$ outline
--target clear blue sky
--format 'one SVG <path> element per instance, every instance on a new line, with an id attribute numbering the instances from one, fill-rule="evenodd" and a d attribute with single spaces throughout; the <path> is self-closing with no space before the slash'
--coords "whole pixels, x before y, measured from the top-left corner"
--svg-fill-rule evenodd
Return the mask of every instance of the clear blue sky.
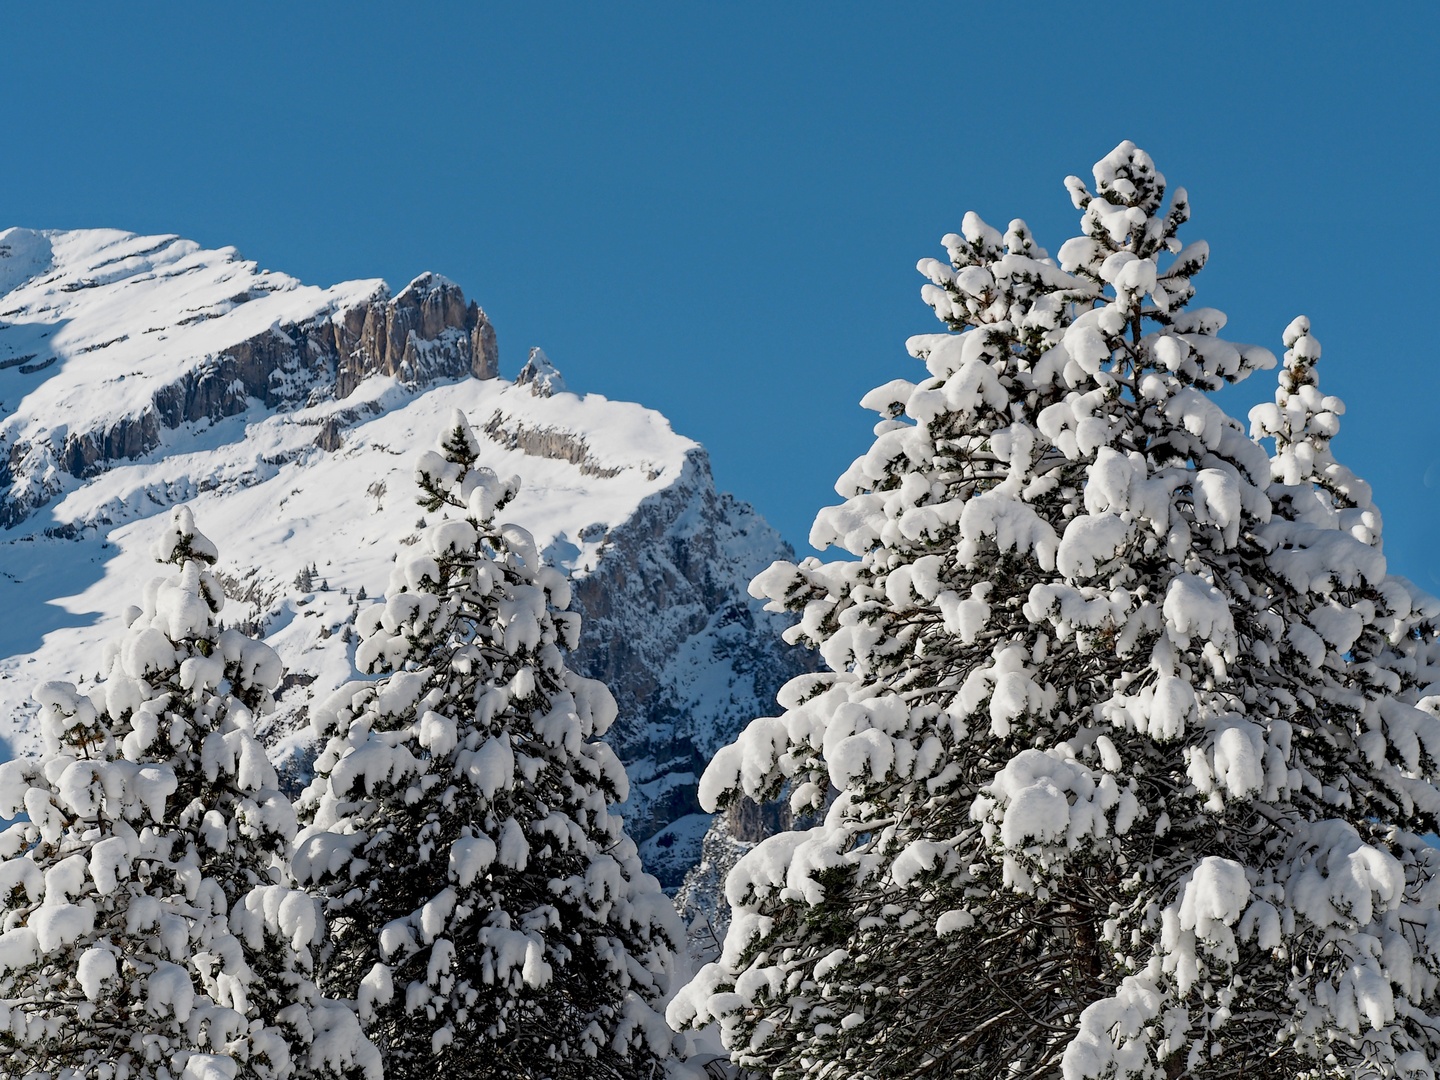
<path id="1" fill-rule="evenodd" d="M 913 267 L 972 207 L 997 226 L 1023 216 L 1052 251 L 1077 229 L 1062 183 L 1127 137 L 1149 150 L 1171 183 L 1188 187 L 1195 215 L 1185 238 L 1210 240 L 1213 255 L 1195 301 L 1229 312 L 1228 337 L 1272 347 L 1293 315 L 1307 313 L 1323 346 L 1322 386 L 1351 406 L 1336 452 L 1377 487 L 1392 569 L 1440 591 L 1440 374 L 1430 262 L 1437 245 L 1437 17 L 1434 6 L 1270 3 L 1109 6 L 1062 4 L 516 5 L 283 3 L 6 6 L 0 132 L 0 222 L 42 228 L 102 226 L 186 235 L 319 284 L 380 275 L 396 285 L 429 268 L 456 279 L 498 325 L 502 371 L 513 375 L 531 344 L 543 345 L 574 389 L 647 403 L 710 448 L 719 485 L 752 502 L 802 550 L 814 510 L 833 499 L 832 481 L 868 443 L 870 422 L 855 403 L 871 385 L 919 370 L 902 349 L 907 335 L 937 329 Z M 1225 399 L 1238 416 L 1274 388 L 1264 374 Z"/>

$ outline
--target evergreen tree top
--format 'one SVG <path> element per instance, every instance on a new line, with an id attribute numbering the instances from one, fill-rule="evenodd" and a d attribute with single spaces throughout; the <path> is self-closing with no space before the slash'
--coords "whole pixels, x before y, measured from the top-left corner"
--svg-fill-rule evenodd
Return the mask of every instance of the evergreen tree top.
<path id="1" fill-rule="evenodd" d="M 1329 444 L 1344 406 L 1317 391 L 1318 346 L 1305 319 L 1290 324 L 1276 402 L 1253 412 L 1254 439 L 1208 393 L 1276 365 L 1271 351 L 1222 339 L 1224 313 L 1191 304 L 1208 245 L 1179 238 L 1191 206 L 1128 141 L 1095 165 L 1093 186 L 1068 178 L 1081 229 L 1050 258 L 1018 219 L 1003 234 L 972 213 L 943 241 L 949 260 L 921 259 L 922 296 L 948 331 L 908 340 L 925 373 L 876 388 L 861 403 L 879 413 L 875 443 L 836 483 L 843 502 L 818 513 L 811 543 L 841 546 L 856 559 L 777 563 L 754 580 L 751 593 L 800 616 L 789 637 L 818 649 L 829 670 L 792 681 L 779 696 L 782 715 L 758 719 L 706 769 L 700 796 L 707 807 L 786 792 L 795 811 L 819 816 L 816 826 L 765 840 L 736 864 L 726 888 L 735 912 L 722 956 L 677 996 L 668 1015 L 677 1026 L 718 1020 L 735 1063 L 783 1078 L 805 1076 L 1132 1077 L 1429 1075 L 1440 1053 L 1428 1016 L 1436 1013 L 1436 853 L 1420 839 L 1440 822 L 1440 731 L 1434 600 L 1387 571 L 1370 490 L 1334 460 Z"/>
<path id="2" fill-rule="evenodd" d="M 306 819 L 294 861 L 297 876 L 324 897 L 334 935 L 321 969 L 321 985 L 358 1000 L 362 1019 L 385 1056 L 387 1076 L 565 1077 L 657 1075 L 674 1039 L 660 1014 L 682 935 L 673 907 L 640 864 L 636 848 L 611 808 L 629 794 L 624 768 L 600 737 L 615 719 L 617 705 L 604 684 L 581 677 L 566 665 L 563 651 L 577 644 L 580 625 L 567 577 L 544 563 L 529 532 L 494 518 L 519 488 L 478 463 L 479 445 L 465 417 L 457 411 L 434 450 L 421 454 L 415 470 L 421 505 L 431 515 L 414 547 L 397 560 L 384 600 L 361 611 L 356 665 L 382 678 L 348 684 L 314 712 L 314 728 L 327 741 L 301 805 Z"/>
<path id="3" fill-rule="evenodd" d="M 143 605 L 129 610 L 126 629 L 104 650 L 102 681 L 87 695 L 68 682 L 47 682 L 36 689 L 47 753 L 0 764 L 0 817 L 24 815 L 0 835 L 0 1052 L 7 1076 L 50 1080 L 54 1076 L 275 1080 L 316 1076 L 379 1080 L 379 1058 L 346 1005 L 321 997 L 308 977 L 324 927 L 316 901 L 290 885 L 286 867 L 298 822 L 254 730 L 256 717 L 270 710 L 281 673 L 278 657 L 264 644 L 215 624 L 225 597 L 212 567 L 218 552 L 196 527 L 188 507 L 178 507 L 168 519 L 152 553 L 171 570 L 143 586 Z"/>

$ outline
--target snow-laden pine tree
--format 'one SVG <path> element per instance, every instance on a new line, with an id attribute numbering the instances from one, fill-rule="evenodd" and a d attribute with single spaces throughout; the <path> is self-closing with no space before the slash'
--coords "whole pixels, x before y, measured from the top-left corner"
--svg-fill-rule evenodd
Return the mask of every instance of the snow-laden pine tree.
<path id="1" fill-rule="evenodd" d="M 63 681 L 38 687 L 45 754 L 0 764 L 0 816 L 21 818 L 0 834 L 0 1064 L 6 1076 L 53 1080 L 229 1080 L 323 1076 L 379 1078 L 379 1060 L 349 1007 L 320 997 L 310 976 L 320 926 L 317 901 L 287 884 L 287 860 L 298 823 L 253 729 L 257 718 L 271 708 L 281 666 L 273 650 L 235 630 L 220 630 L 215 617 L 224 602 L 213 545 L 196 529 L 188 507 L 178 507 L 155 546 L 154 556 L 175 569 L 145 586 L 142 605 L 127 611 L 127 628 L 101 658 L 104 677 L 88 694 Z"/>
<path id="2" fill-rule="evenodd" d="M 568 611 L 571 586 L 560 572 L 544 565 L 528 532 L 494 520 L 518 486 L 477 465 L 478 443 L 458 410 L 437 451 L 425 452 L 416 467 L 422 505 L 434 516 L 412 548 L 402 548 L 384 601 L 361 613 L 357 666 L 386 676 L 344 687 L 313 715 L 316 734 L 329 739 L 301 805 L 308 821 L 298 843 L 296 873 L 324 897 L 332 931 L 321 985 L 359 1000 L 362 1019 L 384 1055 L 388 1080 L 412 1077 L 600 1078 L 658 1076 L 673 1038 L 661 1015 L 681 930 L 677 916 L 610 807 L 627 797 L 627 777 L 615 753 L 599 739 L 616 715 L 607 687 L 568 669 L 563 651 L 578 642 L 579 616 Z"/>
<path id="3" fill-rule="evenodd" d="M 1096 165 L 1094 194 L 1077 177 L 1067 180 L 1083 229 L 1050 260 L 1019 220 L 1003 236 L 971 213 L 945 242 L 949 261 L 923 260 L 924 297 L 951 332 L 909 340 L 928 371 L 918 384 L 896 379 L 863 400 L 881 414 L 874 445 L 836 484 L 844 503 L 819 513 L 811 542 L 844 547 L 856 560 L 773 565 L 751 590 L 802 616 L 792 635 L 818 649 L 830 671 L 793 680 L 780 695 L 783 716 L 755 720 L 705 773 L 702 801 L 789 792 L 796 811 L 824 810 L 821 825 L 764 840 L 727 879 L 734 916 L 722 956 L 679 992 L 668 1013 L 676 1026 L 719 1021 L 734 1062 L 781 1077 L 1313 1077 L 1431 1076 L 1440 1050 L 1440 886 L 1435 855 L 1416 835 L 1436 828 L 1440 725 L 1417 705 L 1432 679 L 1434 602 L 1386 572 L 1369 491 L 1327 454 L 1339 407 L 1313 387 L 1314 339 L 1293 323 L 1277 407 L 1257 412 L 1257 432 L 1277 436 L 1275 463 L 1207 393 L 1275 363 L 1268 351 L 1223 341 L 1221 312 L 1188 306 L 1207 245 L 1177 240 L 1189 208 L 1183 188 L 1170 197 L 1150 158 L 1127 141 Z"/>

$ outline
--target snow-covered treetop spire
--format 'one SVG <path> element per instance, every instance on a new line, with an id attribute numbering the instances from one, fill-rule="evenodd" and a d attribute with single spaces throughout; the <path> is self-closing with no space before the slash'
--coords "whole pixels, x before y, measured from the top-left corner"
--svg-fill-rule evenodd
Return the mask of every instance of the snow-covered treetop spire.
<path id="1" fill-rule="evenodd" d="M 183 565 L 188 560 L 200 561 L 208 566 L 215 564 L 218 558 L 218 548 L 196 528 L 192 510 L 188 505 L 181 505 L 173 508 L 165 527 L 152 545 L 152 555 L 156 561 Z"/>
<path id="2" fill-rule="evenodd" d="M 1310 319 L 1299 315 L 1286 328 L 1283 339 L 1287 349 L 1278 379 L 1275 406 L 1259 405 L 1251 410 L 1252 434 L 1255 438 L 1275 437 L 1277 454 L 1298 454 L 1287 471 L 1287 483 L 1294 484 L 1314 471 L 1314 452 L 1325 448 L 1339 429 L 1339 417 L 1344 411 L 1344 404 L 1337 397 L 1325 397 L 1320 394 L 1317 364 L 1321 354 L 1320 342 L 1311 335 Z M 1300 444 L 1308 444 L 1309 450 L 1300 450 Z"/>
<path id="3" fill-rule="evenodd" d="M 1073 175 L 1066 178 L 1065 185 L 1076 208 L 1085 211 L 1080 230 L 1087 236 L 1106 234 L 1112 241 L 1130 246 L 1141 258 L 1153 254 L 1173 238 L 1176 231 L 1190 216 L 1184 188 L 1177 190 L 1169 213 L 1163 219 L 1159 216 L 1166 190 L 1165 177 L 1156 170 L 1149 155 L 1126 139 L 1092 167 L 1096 193 L 1092 196 L 1081 179 Z"/>
<path id="4" fill-rule="evenodd" d="M 1167 211 L 1163 206 L 1166 184 L 1148 155 L 1126 140 L 1094 166 L 1097 195 L 1092 195 L 1079 177 L 1071 176 L 1065 182 L 1076 208 L 1084 211 L 1081 224 L 1083 235 L 1063 244 L 1059 256 L 1061 266 L 1099 284 L 1113 287 L 1117 304 L 1132 315 L 1142 314 L 1167 325 L 1195 294 L 1190 279 L 1204 267 L 1210 250 L 1203 239 L 1182 247 L 1176 233 L 1191 215 L 1186 189 L 1176 188 Z M 1224 324 L 1224 316 L 1208 309 L 1182 322 L 1181 331 L 1216 333 Z M 1207 376 L 1243 377 L 1244 368 L 1233 371 L 1204 372 Z M 1158 268 L 1158 260 L 1165 251 L 1177 256 L 1163 271 Z M 1140 307 L 1148 294 L 1152 305 Z"/>
<path id="5" fill-rule="evenodd" d="M 1271 473 L 1277 483 L 1296 490 L 1285 494 L 1300 517 L 1320 515 L 1316 525 L 1338 515 L 1338 526 L 1366 544 L 1381 547 L 1382 518 L 1379 509 L 1373 503 L 1371 486 L 1334 458 L 1329 444 L 1338 432 L 1345 405 L 1339 397 L 1320 393 L 1318 364 L 1321 354 L 1320 342 L 1312 335 L 1310 319 L 1299 315 L 1287 327 L 1282 338 L 1287 349 L 1279 376 L 1274 404 L 1259 404 L 1250 410 L 1251 438 L 1276 440 Z"/>
<path id="6" fill-rule="evenodd" d="M 416 464 L 415 477 L 421 491 L 418 501 L 425 510 L 432 512 L 446 506 L 465 511 L 479 524 L 489 522 L 497 511 L 509 503 L 519 491 L 520 477 L 514 476 L 502 481 L 493 470 L 476 464 L 479 454 L 479 442 L 462 411 L 455 409 L 445 430 L 439 439 L 437 449 L 424 452 Z"/>
<path id="7" fill-rule="evenodd" d="M 100 752 L 111 728 L 104 714 L 108 708 L 116 720 L 125 719 L 127 704 L 149 698 L 152 688 L 145 682 L 174 667 L 181 658 L 175 644 L 188 641 L 190 649 L 203 640 L 207 656 L 221 635 L 214 618 L 224 605 L 223 585 L 210 568 L 219 556 L 214 544 L 197 529 L 189 506 L 174 507 L 151 551 L 155 560 L 180 569 L 153 579 L 143 588 L 141 606 L 131 606 L 124 614 L 125 632 L 105 644 L 100 667 L 107 677 L 102 686 L 106 696 L 97 710 L 88 697 L 73 694 L 73 687 L 63 693 L 50 687 L 70 684 L 48 684 L 35 692 L 45 708 L 41 712 L 41 733 L 46 752 L 54 755 L 66 746 L 83 753 Z M 49 707 L 56 693 L 67 702 L 73 698 L 73 707 Z"/>

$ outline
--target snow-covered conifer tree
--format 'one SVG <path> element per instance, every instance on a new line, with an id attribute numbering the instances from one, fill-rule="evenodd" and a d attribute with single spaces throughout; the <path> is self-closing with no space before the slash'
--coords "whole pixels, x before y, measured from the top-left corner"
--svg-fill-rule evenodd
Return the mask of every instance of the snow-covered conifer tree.
<path id="1" fill-rule="evenodd" d="M 286 865 L 297 819 L 254 732 L 255 719 L 270 708 L 281 673 L 278 657 L 264 644 L 215 624 L 224 594 L 212 570 L 216 549 L 196 529 L 188 507 L 176 508 L 153 553 L 176 571 L 145 586 L 142 605 L 127 612 L 127 628 L 102 657 L 103 682 L 86 695 L 69 683 L 50 682 L 37 689 L 46 754 L 0 764 L 0 815 L 25 816 L 0 835 L 0 1059 L 6 1076 L 36 1078 L 234 1080 L 319 1076 L 379 1078 L 378 1055 L 361 1033 L 352 1009 L 320 998 L 308 974 L 321 927 L 315 899 L 287 884 Z"/>
<path id="2" fill-rule="evenodd" d="M 1189 202 L 1126 142 L 1095 166 L 1096 191 L 1067 180 L 1083 229 L 1050 260 L 1019 220 L 1003 236 L 972 214 L 944 241 L 949 261 L 923 260 L 924 296 L 951 332 L 909 340 L 928 373 L 918 384 L 896 379 L 864 398 L 881 416 L 874 445 L 836 484 L 845 502 L 818 515 L 811 542 L 840 545 L 859 560 L 772 565 L 751 590 L 802 616 L 792 635 L 818 649 L 831 671 L 794 679 L 781 694 L 782 717 L 757 719 L 706 771 L 701 800 L 770 796 L 787 786 L 795 809 L 825 811 L 820 826 L 767 839 L 737 864 L 726 885 L 735 913 L 722 956 L 678 994 L 668 1014 L 676 1026 L 719 1020 L 734 1061 L 781 1078 L 1313 1076 L 1432 1076 L 1440 1051 L 1440 921 L 1436 856 L 1416 835 L 1436 828 L 1440 726 L 1428 712 L 1435 603 L 1386 571 L 1368 490 L 1328 455 L 1339 405 L 1315 390 L 1309 324 L 1292 324 L 1278 405 L 1256 411 L 1257 434 L 1277 437 L 1275 461 L 1206 395 L 1275 361 L 1267 351 L 1221 340 L 1223 313 L 1188 306 L 1207 245 L 1178 241 Z"/>
<path id="3" fill-rule="evenodd" d="M 677 916 L 610 808 L 627 796 L 627 777 L 614 752 L 599 739 L 616 715 L 608 688 L 569 670 L 562 651 L 578 641 L 579 616 L 568 611 L 571 586 L 561 573 L 544 565 L 528 532 L 493 519 L 517 488 L 476 463 L 479 445 L 458 410 L 437 451 L 424 453 L 416 469 L 425 510 L 440 514 L 397 562 L 385 601 L 361 612 L 358 666 L 390 672 L 378 682 L 350 683 L 313 716 L 317 734 L 329 737 L 302 805 L 309 821 L 299 840 L 295 871 L 325 897 L 332 932 L 322 985 L 358 999 L 363 1020 L 383 1052 L 388 1080 L 410 1077 L 651 1077 L 671 1050 L 672 1036 L 660 1014 L 681 932 Z"/>

